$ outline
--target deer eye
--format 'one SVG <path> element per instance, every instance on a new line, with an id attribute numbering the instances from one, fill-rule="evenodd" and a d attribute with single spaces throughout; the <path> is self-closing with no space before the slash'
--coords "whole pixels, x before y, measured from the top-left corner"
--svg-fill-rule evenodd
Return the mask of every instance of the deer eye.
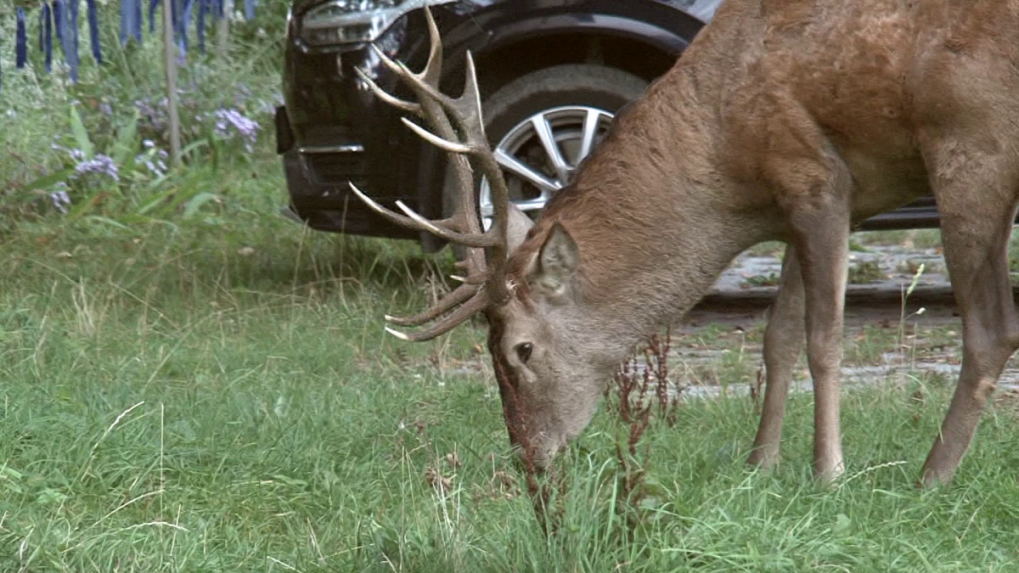
<path id="1" fill-rule="evenodd" d="M 515 350 L 520 361 L 525 364 L 528 362 L 532 354 L 533 346 L 531 343 L 522 343 L 515 346 Z"/>

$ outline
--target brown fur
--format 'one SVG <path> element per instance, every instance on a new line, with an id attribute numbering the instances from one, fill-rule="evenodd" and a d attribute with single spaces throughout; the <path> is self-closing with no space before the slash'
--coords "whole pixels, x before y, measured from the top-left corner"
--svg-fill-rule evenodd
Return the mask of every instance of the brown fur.
<path id="1" fill-rule="evenodd" d="M 603 143 L 580 168 L 574 184 L 555 198 L 508 263 L 508 281 L 517 284 L 516 298 L 488 314 L 507 333 L 491 342 L 492 352 L 510 354 L 523 339 L 536 345 L 532 364 L 508 363 L 523 375 L 520 396 L 528 410 L 532 433 L 549 456 L 586 424 L 611 368 L 641 336 L 692 307 L 736 254 L 762 240 L 786 240 L 795 264 L 786 264 L 765 347 L 769 389 L 752 461 L 768 465 L 777 461 L 784 397 L 794 363 L 805 341 L 817 399 L 814 470 L 827 479 L 843 471 L 839 425 L 838 378 L 847 238 L 851 225 L 933 191 L 940 205 L 947 261 L 963 316 L 965 359 L 955 399 L 923 472 L 925 483 L 949 480 L 971 440 L 979 414 L 1006 360 L 1019 345 L 1019 324 L 1011 298 L 1005 249 L 1019 194 L 1019 2 L 931 0 L 728 0 L 675 66 L 619 117 Z M 535 287 L 543 272 L 536 258 L 557 223 L 576 244 L 580 260 L 559 293 Z"/>

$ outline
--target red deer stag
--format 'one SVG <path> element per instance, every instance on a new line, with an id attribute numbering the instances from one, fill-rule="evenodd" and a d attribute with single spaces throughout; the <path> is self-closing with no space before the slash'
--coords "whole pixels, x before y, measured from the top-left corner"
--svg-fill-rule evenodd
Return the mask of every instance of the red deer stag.
<path id="1" fill-rule="evenodd" d="M 541 466 L 589 423 L 609 376 L 637 342 L 662 323 L 680 317 L 700 299 L 736 254 L 761 241 L 782 240 L 789 245 L 765 337 L 766 394 L 764 408 L 750 461 L 767 467 L 777 463 L 785 401 L 794 365 L 805 343 L 815 396 L 814 474 L 831 480 L 844 471 L 839 418 L 839 377 L 848 238 L 852 225 L 932 191 L 939 207 L 945 256 L 963 323 L 964 356 L 959 382 L 941 430 L 922 469 L 922 484 L 949 482 L 969 445 L 982 411 L 1007 360 L 1019 345 L 1019 325 L 1010 287 L 1006 249 L 1019 196 L 1019 4 L 1016 0 L 728 0 L 673 67 L 617 118 L 603 142 L 581 166 L 571 184 L 553 199 L 533 229 L 508 204 L 504 182 L 485 137 L 473 65 L 468 57 L 466 93 L 456 101 L 437 91 L 442 48 L 433 22 L 431 60 L 419 75 L 377 53 L 415 93 L 419 103 L 397 100 L 363 77 L 381 99 L 428 120 L 435 134 L 407 121 L 422 137 L 450 152 L 459 185 L 459 207 L 452 219 L 430 222 L 401 204 L 402 216 L 359 196 L 390 219 L 470 248 L 464 284 L 430 311 L 408 318 L 386 318 L 398 326 L 432 325 L 412 334 L 393 333 L 407 340 L 426 340 L 446 332 L 480 310 L 489 322 L 489 343 L 512 442 L 531 451 Z M 483 234 L 476 215 L 469 157 L 489 180 L 498 209 L 494 226 Z"/>

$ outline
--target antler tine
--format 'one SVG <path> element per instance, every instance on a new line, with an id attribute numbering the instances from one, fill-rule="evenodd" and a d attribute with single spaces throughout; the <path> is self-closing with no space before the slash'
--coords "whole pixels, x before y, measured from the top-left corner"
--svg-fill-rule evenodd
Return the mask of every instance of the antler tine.
<path id="1" fill-rule="evenodd" d="M 505 300 L 509 295 L 503 275 L 503 264 L 508 254 L 507 234 L 509 211 L 509 192 L 502 172 L 489 145 L 485 131 L 475 64 L 472 53 L 467 51 L 465 68 L 466 76 L 463 94 L 455 100 L 447 98 L 439 100 L 441 105 L 447 110 L 466 140 L 461 144 L 479 164 L 482 173 L 488 181 L 491 189 L 495 218 L 493 226 L 489 233 L 495 237 L 490 259 L 497 262 L 490 275 L 490 286 L 492 299 L 498 301 Z M 473 211 L 474 199 L 473 192 L 468 200 Z M 452 218 L 457 219 L 458 213 Z"/>
<path id="2" fill-rule="evenodd" d="M 430 309 L 410 317 L 386 317 L 388 322 L 402 326 L 417 326 L 436 321 L 421 331 L 406 333 L 387 327 L 387 331 L 403 340 L 414 341 L 430 340 L 449 331 L 489 305 L 493 300 L 504 300 L 509 294 L 504 275 L 509 202 L 506 186 L 485 134 L 476 70 L 472 55 L 467 53 L 464 93 L 454 100 L 439 91 L 443 50 L 439 30 L 427 4 L 425 10 L 431 44 L 427 63 L 421 72 L 415 74 L 406 65 L 391 58 L 375 45 L 371 46 L 382 65 L 408 86 L 416 96 L 417 103 L 405 101 L 384 91 L 365 73 L 359 72 L 360 77 L 377 97 L 398 109 L 414 114 L 425 120 L 427 128 L 403 117 L 404 123 L 418 136 L 448 153 L 458 196 L 454 213 L 447 219 L 432 222 L 398 201 L 396 205 L 405 215 L 399 214 L 381 205 L 350 184 L 351 191 L 375 212 L 393 223 L 416 230 L 428 232 L 447 241 L 469 247 L 464 261 L 468 277 L 455 277 L 465 283 Z M 475 197 L 475 176 L 468 158 L 477 160 L 492 185 L 496 214 L 495 228 L 483 233 Z"/>
<path id="3" fill-rule="evenodd" d="M 417 135 L 428 142 L 435 146 L 452 153 L 463 154 L 472 154 L 477 153 L 477 149 L 473 146 L 449 141 L 435 135 L 414 123 L 406 118 L 401 118 L 401 121 Z"/>
<path id="4" fill-rule="evenodd" d="M 424 69 L 419 73 L 412 72 L 401 63 L 392 59 L 373 43 L 370 47 L 384 65 L 392 72 L 405 79 L 416 79 L 418 83 L 437 86 L 441 76 L 443 53 L 443 48 L 438 28 L 431 13 L 430 8 L 426 5 L 424 9 L 429 30 L 430 47 L 428 59 Z"/>
<path id="5" fill-rule="evenodd" d="M 476 274 L 469 274 L 468 276 L 454 275 L 450 275 L 450 278 L 456 281 L 472 285 L 480 285 L 484 284 L 489 280 L 490 276 L 487 270 Z"/>
<path id="6" fill-rule="evenodd" d="M 430 46 L 429 57 L 424 70 L 420 73 L 420 77 L 428 84 L 438 86 L 441 76 L 441 72 L 443 56 L 443 47 L 440 34 L 436 23 L 430 9 L 426 2 L 425 9 L 426 22 L 428 26 Z"/>
<path id="7" fill-rule="evenodd" d="M 353 193 L 375 212 L 395 224 L 431 233 L 442 239 L 474 248 L 489 248 L 495 245 L 495 237 L 485 234 L 465 234 L 450 229 L 444 226 L 456 222 L 450 219 L 437 222 L 430 221 L 415 212 L 400 201 L 396 204 L 409 216 L 403 216 L 396 213 L 383 206 L 365 194 L 352 183 L 348 183 Z"/>
<path id="8" fill-rule="evenodd" d="M 385 66 L 398 75 L 410 79 L 417 80 L 413 83 L 429 86 L 438 86 L 441 76 L 443 60 L 443 47 L 439 31 L 436 23 L 429 7 L 425 5 L 425 12 L 429 35 L 430 48 L 428 58 L 424 69 L 418 73 L 413 73 L 401 63 L 393 60 L 372 43 L 371 47 Z"/>
<path id="9" fill-rule="evenodd" d="M 441 316 L 450 310 L 465 302 L 477 294 L 480 289 L 478 285 L 470 284 L 464 284 L 459 287 L 444 297 L 433 307 L 423 312 L 414 315 L 402 317 L 402 316 L 385 315 L 386 322 L 400 326 L 418 326 L 431 321 Z"/>
<path id="10" fill-rule="evenodd" d="M 360 68 L 356 68 L 355 71 L 363 82 L 364 81 L 374 95 L 387 104 L 400 110 L 410 113 L 419 117 L 424 117 L 423 111 L 420 104 L 406 101 L 393 96 L 381 88 L 365 71 Z"/>
<path id="11" fill-rule="evenodd" d="M 439 77 L 432 71 L 438 67 L 430 60 L 425 69 L 419 73 L 412 72 L 404 63 L 392 59 L 373 43 L 371 49 L 386 67 L 410 86 L 420 98 L 425 95 L 427 99 L 436 101 L 444 108 L 450 111 L 459 111 L 457 104 L 458 100 L 439 92 Z"/>
<path id="12" fill-rule="evenodd" d="M 386 327 L 387 332 L 403 340 L 415 342 L 431 340 L 451 330 L 468 319 L 476 313 L 486 308 L 489 303 L 489 298 L 484 290 L 480 290 L 477 294 L 444 318 L 425 330 L 407 333 Z"/>

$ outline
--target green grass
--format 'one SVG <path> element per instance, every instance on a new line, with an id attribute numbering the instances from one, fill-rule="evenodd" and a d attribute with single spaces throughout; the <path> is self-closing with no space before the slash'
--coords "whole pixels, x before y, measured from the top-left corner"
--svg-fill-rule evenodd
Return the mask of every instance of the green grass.
<path id="1" fill-rule="evenodd" d="M 475 346 L 484 340 L 480 327 L 464 328 L 446 340 L 416 346 L 383 336 L 381 314 L 418 307 L 428 299 L 425 277 L 448 266 L 448 256 L 421 257 L 413 245 L 309 233 L 272 215 L 267 206 L 279 197 L 281 181 L 267 166 L 247 193 L 251 209 L 232 208 L 224 225 L 185 224 L 114 230 L 81 222 L 61 226 L 25 225 L 8 240 L 0 272 L 0 347 L 0 571 L 662 571 L 885 571 L 1011 571 L 1018 556 L 1019 494 L 1013 472 L 1019 461 L 1019 426 L 1008 408 L 991 409 L 953 487 L 919 492 L 913 483 L 944 410 L 950 386 L 924 379 L 845 393 L 845 440 L 849 477 L 832 490 L 821 488 L 809 476 L 811 402 L 800 394 L 791 400 L 783 464 L 773 475 L 750 472 L 743 463 L 756 426 L 753 405 L 740 389 L 751 379 L 757 358 L 732 351 L 713 368 L 714 383 L 731 384 L 730 398 L 692 401 L 681 407 L 675 427 L 654 424 L 648 434 L 650 498 L 621 515 L 611 509 L 618 487 L 614 443 L 619 427 L 608 412 L 601 412 L 567 459 L 564 524 L 556 537 L 543 536 L 511 462 L 497 391 Z M 710 328 L 676 342 L 736 351 L 746 338 Z M 922 404 L 914 398 L 921 383 L 926 388 Z"/>

